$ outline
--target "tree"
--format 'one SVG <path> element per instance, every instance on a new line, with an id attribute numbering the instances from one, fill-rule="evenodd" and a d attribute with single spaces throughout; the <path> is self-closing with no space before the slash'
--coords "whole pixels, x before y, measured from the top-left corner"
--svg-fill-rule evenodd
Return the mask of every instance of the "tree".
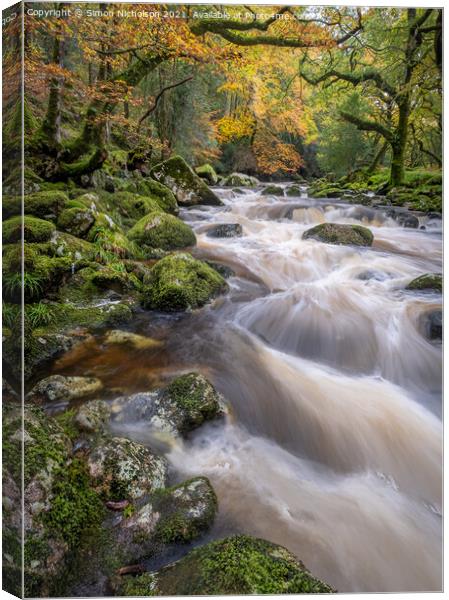
<path id="1" fill-rule="evenodd" d="M 428 58 L 434 37 L 441 27 L 441 21 L 438 16 L 439 11 L 427 9 L 418 14 L 417 8 L 408 8 L 404 19 L 401 15 L 392 29 L 394 36 L 388 48 L 376 48 L 372 43 L 372 36 L 355 36 L 347 46 L 342 61 L 340 52 L 338 59 L 332 54 L 328 65 L 321 74 L 314 75 L 307 71 L 305 59 L 301 64 L 301 76 L 312 85 L 346 82 L 356 87 L 364 86 L 373 93 L 377 107 L 382 106 L 381 116 L 377 118 L 366 118 L 356 113 L 340 110 L 341 117 L 361 130 L 380 134 L 389 145 L 392 153 L 390 177 L 390 186 L 401 185 L 404 178 L 405 156 L 409 131 L 409 122 L 414 100 L 419 91 L 419 81 L 414 76 Z M 386 121 L 385 115 L 393 113 L 393 119 Z M 360 55 L 369 59 L 369 63 L 363 61 Z M 389 55 L 386 61 L 384 57 L 386 50 Z M 436 56 L 435 64 L 439 61 Z M 392 66 L 396 61 L 397 67 Z M 383 26 L 385 31 L 385 20 Z"/>

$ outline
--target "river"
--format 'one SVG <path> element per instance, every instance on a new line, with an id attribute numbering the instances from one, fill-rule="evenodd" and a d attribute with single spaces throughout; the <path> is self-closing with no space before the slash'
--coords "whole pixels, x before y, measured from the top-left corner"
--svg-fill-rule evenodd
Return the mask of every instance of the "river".
<path id="1" fill-rule="evenodd" d="M 218 495 L 220 511 L 211 538 L 237 531 L 262 537 L 286 546 L 317 576 L 342 592 L 424 591 L 441 590 L 442 536 L 441 498 L 442 492 L 441 344 L 428 341 L 422 334 L 422 317 L 430 310 L 441 310 L 441 297 L 431 292 L 405 292 L 407 282 L 425 272 L 442 272 L 441 220 L 419 219 L 425 229 L 405 229 L 382 210 L 347 204 L 337 200 L 310 200 L 304 187 L 301 198 L 265 196 L 251 189 L 240 194 L 217 188 L 225 206 L 182 209 L 180 216 L 194 228 L 197 238 L 195 256 L 229 265 L 236 274 L 227 280 L 231 291 L 200 311 L 176 315 L 141 313 L 131 325 L 132 331 L 162 339 L 165 349 L 130 353 L 120 348 L 102 349 L 100 341 L 56 365 L 56 372 L 97 375 L 122 391 L 142 391 L 157 385 L 176 373 L 201 370 L 222 393 L 230 410 L 227 418 L 207 426 L 184 441 L 162 439 L 138 423 L 120 424 L 116 432 L 160 448 L 169 458 L 173 481 L 200 474 L 209 477 Z M 323 221 L 364 224 L 372 230 L 375 240 L 371 248 L 339 246 L 301 239 L 305 230 Z M 216 223 L 239 223 L 243 229 L 242 237 L 208 238 L 206 230 Z"/>

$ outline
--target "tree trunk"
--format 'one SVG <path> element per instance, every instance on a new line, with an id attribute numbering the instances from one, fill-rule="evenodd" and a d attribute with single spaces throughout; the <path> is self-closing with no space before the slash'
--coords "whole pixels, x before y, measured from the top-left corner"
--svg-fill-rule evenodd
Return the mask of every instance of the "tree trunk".
<path id="1" fill-rule="evenodd" d="M 405 163 L 405 155 L 408 133 L 408 125 L 410 108 L 408 92 L 401 101 L 399 108 L 399 116 L 398 123 L 391 146 L 392 146 L 392 158 L 390 176 L 390 187 L 393 187 L 402 185 L 404 181 Z"/>

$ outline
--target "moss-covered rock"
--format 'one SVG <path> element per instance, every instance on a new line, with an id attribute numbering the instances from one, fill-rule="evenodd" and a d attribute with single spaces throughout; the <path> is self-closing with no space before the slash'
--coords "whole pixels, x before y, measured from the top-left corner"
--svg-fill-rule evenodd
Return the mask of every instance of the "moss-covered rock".
<path id="1" fill-rule="evenodd" d="M 110 207 L 115 209 L 122 219 L 123 225 L 130 226 L 150 212 L 164 210 L 161 206 L 159 201 L 155 198 L 147 196 L 143 196 L 139 194 L 127 191 L 123 191 L 108 195 L 107 203 Z"/>
<path id="2" fill-rule="evenodd" d="M 206 163 L 196 168 L 195 167 L 195 171 L 198 176 L 207 181 L 208 185 L 217 185 L 218 181 L 218 176 L 211 164 Z"/>
<path id="3" fill-rule="evenodd" d="M 346 225 L 331 223 L 322 223 L 304 232 L 303 239 L 313 239 L 332 244 L 341 245 L 371 246 L 374 238 L 372 233 L 368 228 L 357 225 Z"/>
<path id="4" fill-rule="evenodd" d="M 3 241 L 7 244 L 18 242 L 22 239 L 22 231 L 25 242 L 45 242 L 49 240 L 56 228 L 54 224 L 49 221 L 26 215 L 23 218 L 20 216 L 13 217 L 3 222 Z"/>
<path id="5" fill-rule="evenodd" d="M 267 195 L 284 196 L 284 190 L 282 187 L 274 185 L 269 185 L 265 187 L 261 193 L 263 195 Z"/>
<path id="6" fill-rule="evenodd" d="M 94 259 L 96 250 L 92 243 L 74 236 L 68 233 L 56 231 L 50 241 L 52 253 L 56 256 L 63 257 L 68 257 L 75 262 L 83 260 L 90 261 Z"/>
<path id="7" fill-rule="evenodd" d="M 443 283 L 442 275 L 437 273 L 428 273 L 420 276 L 412 280 L 406 287 L 407 290 L 431 290 L 436 291 L 442 293 Z"/>
<path id="8" fill-rule="evenodd" d="M 344 193 L 344 189 L 336 187 L 325 187 L 325 188 L 317 190 L 313 187 L 309 192 L 309 196 L 317 198 L 340 198 Z"/>
<path id="9" fill-rule="evenodd" d="M 217 508 L 217 500 L 213 489 L 208 480 L 202 477 L 198 477 L 170 488 L 158 490 L 150 496 L 144 504 L 130 505 L 131 510 L 125 510 L 121 517 L 114 517 L 115 524 L 112 530 L 113 545 L 118 548 L 124 562 L 131 563 L 147 558 L 152 558 L 164 552 L 168 546 L 188 543 L 199 537 L 208 530 L 213 523 Z"/>
<path id="10" fill-rule="evenodd" d="M 22 446 L 21 440 L 25 439 L 24 485 L 24 527 L 25 595 L 29 597 L 39 597 L 52 595 L 55 583 L 62 575 L 68 563 L 74 556 L 85 531 L 99 526 L 104 514 L 102 504 L 96 493 L 89 486 L 89 479 L 83 462 L 72 458 L 72 443 L 56 421 L 37 408 L 25 405 L 22 430 L 22 411 L 9 411 L 4 422 L 7 443 L 4 447 L 5 464 L 13 466 L 14 477 L 20 477 Z"/>
<path id="11" fill-rule="evenodd" d="M 79 400 L 91 397 L 103 389 L 102 381 L 95 377 L 66 376 L 58 375 L 52 375 L 39 381 L 27 395 L 26 400 L 37 404 L 68 402 Z"/>
<path id="12" fill-rule="evenodd" d="M 73 418 L 73 424 L 78 430 L 84 433 L 95 433 L 104 429 L 106 424 L 109 419 L 111 412 L 110 406 L 105 402 L 101 400 L 90 400 L 82 405 L 76 412 Z"/>
<path id="13" fill-rule="evenodd" d="M 114 329 L 107 332 L 103 339 L 103 344 L 108 345 L 118 345 L 127 347 L 136 350 L 149 350 L 147 349 L 162 347 L 164 343 L 159 340 L 137 334 L 127 331 Z"/>
<path id="14" fill-rule="evenodd" d="M 207 421 L 222 415 L 222 399 L 212 385 L 203 375 L 196 373 L 190 373 L 176 378 L 165 389 L 158 389 L 151 392 L 143 392 L 124 397 L 117 398 L 113 403 L 114 421 L 119 422 L 146 422 L 150 429 L 161 431 L 173 436 L 185 435 Z"/>
<path id="15" fill-rule="evenodd" d="M 180 205 L 189 206 L 199 204 L 221 205 L 222 203 L 218 197 L 190 167 L 181 156 L 174 156 L 169 159 L 155 166 L 151 171 L 151 176 L 171 189 L 174 193 Z"/>
<path id="16" fill-rule="evenodd" d="M 58 228 L 71 234 L 77 237 L 84 238 L 95 221 L 95 214 L 93 210 L 89 208 L 75 207 L 64 209 L 59 216 L 57 224 Z"/>
<path id="17" fill-rule="evenodd" d="M 291 185 L 286 188 L 285 192 L 287 196 L 296 197 L 300 197 L 302 193 L 302 191 L 299 185 Z"/>
<path id="18" fill-rule="evenodd" d="M 24 209 L 25 213 L 41 218 L 50 219 L 56 219 L 57 217 L 63 209 L 68 199 L 68 197 L 64 191 L 42 191 L 27 195 L 24 198 Z"/>
<path id="19" fill-rule="evenodd" d="M 196 241 L 195 235 L 190 227 L 175 216 L 163 213 L 159 211 L 150 213 L 137 222 L 128 233 L 128 237 L 140 246 L 144 246 L 149 248 L 167 250 L 177 249 L 195 245 Z"/>
<path id="20" fill-rule="evenodd" d="M 167 465 L 165 459 L 155 455 L 145 447 L 141 445 L 124 438 L 116 437 L 100 441 L 89 454 L 87 462 L 92 482 L 96 490 L 105 500 L 134 500 L 165 486 L 167 474 Z"/>
<path id="21" fill-rule="evenodd" d="M 256 177 L 251 176 L 241 173 L 234 172 L 223 179 L 221 183 L 225 186 L 236 187 L 253 187 L 258 186 L 259 182 Z"/>
<path id="22" fill-rule="evenodd" d="M 124 579 L 120 595 L 129 596 L 204 595 L 218 595 L 310 593 L 329 593 L 334 591 L 331 587 L 311 575 L 301 562 L 285 548 L 264 540 L 241 535 L 213 542 L 194 550 L 182 559 L 163 568 L 158 572 L 144 574 L 133 579 Z"/>
<path id="23" fill-rule="evenodd" d="M 194 259 L 191 255 L 183 253 L 168 256 L 157 262 L 151 270 L 149 277 L 145 279 L 145 286 L 143 290 L 143 303 L 145 307 L 168 311 L 180 311 L 200 307 L 227 289 L 227 285 L 224 279 L 217 272 L 204 262 Z"/>
<path id="24" fill-rule="evenodd" d="M 178 212 L 178 206 L 176 198 L 174 194 L 169 187 L 149 177 L 144 178 L 135 178 L 127 182 L 124 189 L 127 191 L 134 192 L 151 199 L 156 202 L 163 211 L 168 213 L 175 214 Z"/>

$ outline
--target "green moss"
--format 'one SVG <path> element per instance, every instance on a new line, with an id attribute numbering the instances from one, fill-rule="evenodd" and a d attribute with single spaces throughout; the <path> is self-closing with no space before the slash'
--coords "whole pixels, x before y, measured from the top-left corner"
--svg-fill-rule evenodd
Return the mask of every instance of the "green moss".
<path id="1" fill-rule="evenodd" d="M 441 293 L 443 288 L 443 279 L 441 274 L 433 273 L 428 273 L 420 276 L 412 280 L 406 287 L 407 290 L 433 290 L 437 291 Z"/>
<path id="2" fill-rule="evenodd" d="M 182 248 L 195 245 L 196 241 L 195 235 L 190 227 L 179 219 L 171 215 L 158 212 L 151 212 L 137 222 L 134 226 L 128 233 L 128 237 L 140 245 L 148 246 L 149 248 L 167 250 Z"/>
<path id="3" fill-rule="evenodd" d="M 42 191 L 24 196 L 24 205 L 25 213 L 33 215 L 42 218 L 48 218 L 49 215 L 56 217 L 62 210 L 68 200 L 68 196 L 62 191 Z"/>
<path id="4" fill-rule="evenodd" d="M 284 548 L 261 539 L 240 535 L 213 542 L 194 550 L 181 560 L 162 569 L 157 573 L 141 575 L 132 583 L 125 582 L 122 593 L 129 594 L 138 590 L 141 595 L 218 595 L 310 593 L 329 593 L 334 591 L 331 587 L 312 576 L 300 561 Z"/>
<path id="5" fill-rule="evenodd" d="M 52 234 L 56 229 L 54 224 L 49 221 L 26 215 L 23 218 L 20 216 L 13 217 L 3 222 L 3 239 L 4 243 L 11 243 L 20 242 L 22 235 L 22 230 L 25 241 L 30 242 L 42 242 L 50 240 Z"/>
<path id="6" fill-rule="evenodd" d="M 79 436 L 79 432 L 74 422 L 74 418 L 77 412 L 77 409 L 69 409 L 60 414 L 56 415 L 55 419 L 58 424 L 61 428 L 64 433 L 72 442 L 76 440 Z"/>
<path id="7" fill-rule="evenodd" d="M 149 275 L 145 280 L 146 286 L 143 291 L 143 303 L 145 307 L 158 309 L 166 311 L 179 311 L 203 306 L 210 300 L 227 289 L 227 285 L 224 279 L 217 272 L 204 262 L 194 259 L 191 255 L 183 253 L 168 256 L 160 260 L 152 268 Z"/>
<path id="8" fill-rule="evenodd" d="M 218 506 L 216 495 L 208 479 L 203 477 L 197 477 L 175 486 L 158 491 L 152 498 L 154 510 L 161 514 L 155 532 L 155 539 L 164 544 L 187 543 L 197 538 L 204 533 L 212 526 Z M 197 488 L 201 488 L 201 498 L 192 498 Z"/>
<path id="9" fill-rule="evenodd" d="M 48 530 L 60 536 L 68 543 L 69 547 L 75 547 L 83 532 L 87 527 L 99 526 L 104 517 L 105 511 L 102 503 L 95 491 L 90 486 L 90 479 L 85 465 L 80 459 L 74 459 L 69 466 L 59 470 L 56 474 L 52 489 L 51 509 L 43 515 L 44 524 Z"/>
<path id="10" fill-rule="evenodd" d="M 125 596 L 152 596 L 155 588 L 155 576 L 150 573 L 145 573 L 137 577 L 126 577 L 121 588 L 120 595 Z"/>
<path id="11" fill-rule="evenodd" d="M 59 216 L 57 224 L 58 228 L 71 234 L 77 237 L 85 237 L 94 223 L 95 221 L 95 217 L 91 209 L 78 206 L 64 209 Z"/>
<path id="12" fill-rule="evenodd" d="M 157 181 L 151 178 L 142 178 L 140 179 L 134 179 L 126 184 L 125 190 L 129 192 L 133 192 L 150 199 L 158 204 L 159 208 L 164 211 L 175 215 L 178 211 L 178 206 L 176 198 L 172 191 L 168 187 Z"/>
<path id="13" fill-rule="evenodd" d="M 309 190 L 309 196 L 317 198 L 337 198 L 341 197 L 344 193 L 344 189 L 336 187 L 325 187 L 317 190 L 315 189 Z"/>
<path id="14" fill-rule="evenodd" d="M 140 219 L 150 212 L 163 210 L 160 205 L 157 199 L 149 196 L 145 196 L 127 191 L 123 191 L 112 194 L 107 194 L 107 203 L 110 207 L 115 209 L 122 219 L 122 222 L 126 225 L 134 224 L 139 219 Z"/>
<path id="15" fill-rule="evenodd" d="M 218 176 L 214 169 L 210 164 L 207 163 L 195 168 L 195 171 L 198 176 L 207 181 L 209 185 L 217 185 L 218 181 Z"/>
<path id="16" fill-rule="evenodd" d="M 368 228 L 357 225 L 343 225 L 332 223 L 322 223 L 304 232 L 303 239 L 315 239 L 327 243 L 339 245 L 371 246 L 374 238 L 372 233 Z"/>

